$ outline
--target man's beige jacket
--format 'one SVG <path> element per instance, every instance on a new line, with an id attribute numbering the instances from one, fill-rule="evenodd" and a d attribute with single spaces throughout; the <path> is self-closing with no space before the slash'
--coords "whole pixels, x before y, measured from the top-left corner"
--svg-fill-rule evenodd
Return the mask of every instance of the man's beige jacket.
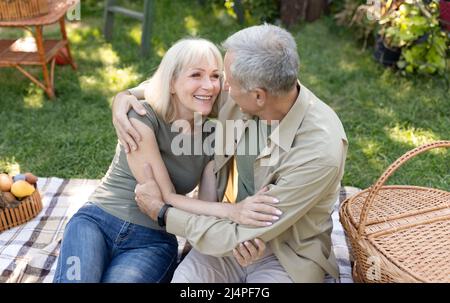
<path id="1" fill-rule="evenodd" d="M 201 253 L 216 256 L 227 256 L 238 244 L 250 239 L 259 238 L 268 243 L 283 267 L 295 282 L 322 282 L 324 271 L 337 279 L 338 269 L 332 249 L 331 237 L 332 225 L 331 213 L 339 195 L 340 183 L 343 176 L 348 143 L 342 124 L 334 111 L 304 86 L 299 84 L 300 92 L 296 102 L 267 139 L 267 145 L 258 156 L 254 164 L 254 172 L 255 192 L 267 185 L 269 189 L 268 194 L 279 199 L 280 203 L 275 205 L 284 212 L 273 225 L 266 227 L 253 227 L 237 224 L 229 220 L 191 214 L 178 209 L 170 209 L 167 215 L 167 231 L 185 238 Z M 216 129 L 215 171 L 217 179 L 217 193 L 220 200 L 226 199 L 225 192 L 230 192 L 230 172 L 233 172 L 233 155 L 249 121 L 232 100 L 228 99 L 220 110 L 218 125 Z M 227 119 L 231 122 L 244 119 L 240 127 L 235 128 L 225 127 Z"/>

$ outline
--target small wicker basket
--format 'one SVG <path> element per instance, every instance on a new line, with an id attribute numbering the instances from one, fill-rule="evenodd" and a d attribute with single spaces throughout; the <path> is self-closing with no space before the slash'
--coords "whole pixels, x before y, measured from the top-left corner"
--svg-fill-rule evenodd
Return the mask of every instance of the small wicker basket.
<path id="1" fill-rule="evenodd" d="M 41 197 L 39 191 L 36 189 L 31 195 L 23 199 L 17 207 L 11 208 L 6 208 L 0 211 L 0 232 L 22 224 L 32 219 L 41 211 L 43 207 Z"/>
<path id="2" fill-rule="evenodd" d="M 419 147 L 408 152 L 394 162 L 382 175 L 373 186 L 360 192 L 344 201 L 340 208 L 340 219 L 352 248 L 352 254 L 355 261 L 353 269 L 353 277 L 356 282 L 376 283 L 395 282 L 450 282 L 450 192 L 431 188 L 412 186 L 383 186 L 388 178 L 404 163 L 415 156 L 431 149 L 442 147 L 450 148 L 450 141 L 439 141 Z"/>
<path id="3" fill-rule="evenodd" d="M 4 21 L 17 20 L 43 15 L 49 12 L 48 0 L 0 0 L 0 21 Z"/>

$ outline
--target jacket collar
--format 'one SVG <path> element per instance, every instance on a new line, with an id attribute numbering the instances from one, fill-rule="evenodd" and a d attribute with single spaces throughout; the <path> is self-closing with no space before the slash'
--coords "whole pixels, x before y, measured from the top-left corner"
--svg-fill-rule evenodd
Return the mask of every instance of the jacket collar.
<path id="1" fill-rule="evenodd" d="M 277 128 L 273 130 L 270 136 L 269 135 L 269 140 L 280 147 L 287 153 L 291 148 L 292 144 L 300 126 L 303 121 L 307 111 L 313 100 L 310 97 L 311 92 L 304 86 L 298 81 L 297 85 L 300 90 L 297 98 L 295 102 L 289 111 L 286 115 L 280 122 Z"/>
<path id="2" fill-rule="evenodd" d="M 295 102 L 284 118 L 280 122 L 276 128 L 272 130 L 271 134 L 268 138 L 267 146 L 260 153 L 257 158 L 266 156 L 272 152 L 276 145 L 282 148 L 286 153 L 290 150 L 295 137 L 309 107 L 312 103 L 311 92 L 298 81 L 297 86 L 300 90 L 297 98 Z M 228 102 L 221 110 L 222 117 L 231 118 L 242 121 L 242 127 L 238 128 L 234 143 L 233 149 L 235 149 L 242 138 L 245 130 L 251 118 L 246 114 L 242 113 L 236 103 L 229 97 Z M 226 144 L 222 146 L 224 151 L 230 149 L 229 145 Z M 223 135 L 225 139 L 225 131 Z"/>

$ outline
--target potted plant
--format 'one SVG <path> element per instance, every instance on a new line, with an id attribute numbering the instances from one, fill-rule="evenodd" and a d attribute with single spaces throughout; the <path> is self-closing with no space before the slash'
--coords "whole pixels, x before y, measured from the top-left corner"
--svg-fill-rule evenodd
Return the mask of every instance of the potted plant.
<path id="1" fill-rule="evenodd" d="M 449 47 L 449 40 L 447 35 L 439 26 L 439 0 L 432 0 L 425 4 L 415 0 L 413 4 L 405 4 L 405 19 L 410 20 L 409 23 L 411 35 L 410 40 L 405 45 L 402 50 L 402 55 L 400 60 L 397 65 L 401 69 L 408 73 L 435 74 L 444 74 L 447 67 L 447 50 Z"/>
<path id="2" fill-rule="evenodd" d="M 401 53 L 401 49 L 404 44 L 403 35 L 403 29 L 398 25 L 399 11 L 404 1 L 390 1 L 384 5 L 378 22 L 379 28 L 375 43 L 374 58 L 380 63 L 386 66 L 394 66 L 399 60 Z"/>
<path id="3" fill-rule="evenodd" d="M 447 35 L 440 29 L 439 22 L 439 0 L 419 1 L 421 0 L 405 0 L 395 10 L 380 21 L 381 27 L 379 32 L 382 39 L 377 43 L 383 43 L 383 46 L 377 46 L 375 52 L 375 57 L 377 58 L 377 50 L 385 46 L 388 50 L 388 60 L 378 60 L 382 63 L 389 65 L 394 64 L 393 60 L 398 59 L 396 66 L 402 70 L 409 73 L 417 72 L 426 74 L 443 73 L 446 67 L 446 52 L 448 41 Z M 391 53 L 392 50 L 400 52 L 398 56 Z M 385 59 L 381 55 L 378 58 Z"/>
<path id="4" fill-rule="evenodd" d="M 400 57 L 401 53 L 401 49 L 400 47 L 390 46 L 386 44 L 384 38 L 379 35 L 378 35 L 375 42 L 375 47 L 374 52 L 373 54 L 376 61 L 386 66 L 394 66 L 398 61 Z"/>

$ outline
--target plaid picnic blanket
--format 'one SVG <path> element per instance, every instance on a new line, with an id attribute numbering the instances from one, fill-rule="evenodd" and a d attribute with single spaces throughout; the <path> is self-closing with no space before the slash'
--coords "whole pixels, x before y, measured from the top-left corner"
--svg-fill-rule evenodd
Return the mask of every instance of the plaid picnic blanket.
<path id="1" fill-rule="evenodd" d="M 56 267 L 59 250 L 65 226 L 69 220 L 86 201 L 101 180 L 84 179 L 39 178 L 37 185 L 42 197 L 43 209 L 34 219 L 24 224 L 0 233 L 0 282 L 27 283 L 52 282 Z M 349 257 L 349 252 L 343 229 L 339 221 L 338 212 L 339 203 L 336 203 L 333 219 L 334 227 L 332 234 L 333 248 L 337 258 L 340 272 L 340 280 L 336 281 L 330 277 L 326 277 L 326 282 L 352 283 L 351 268 Z M 342 187 L 340 201 L 343 201 L 346 197 L 355 192 L 354 188 Z M 183 238 L 179 238 L 179 253 L 180 257 L 185 242 Z"/>

